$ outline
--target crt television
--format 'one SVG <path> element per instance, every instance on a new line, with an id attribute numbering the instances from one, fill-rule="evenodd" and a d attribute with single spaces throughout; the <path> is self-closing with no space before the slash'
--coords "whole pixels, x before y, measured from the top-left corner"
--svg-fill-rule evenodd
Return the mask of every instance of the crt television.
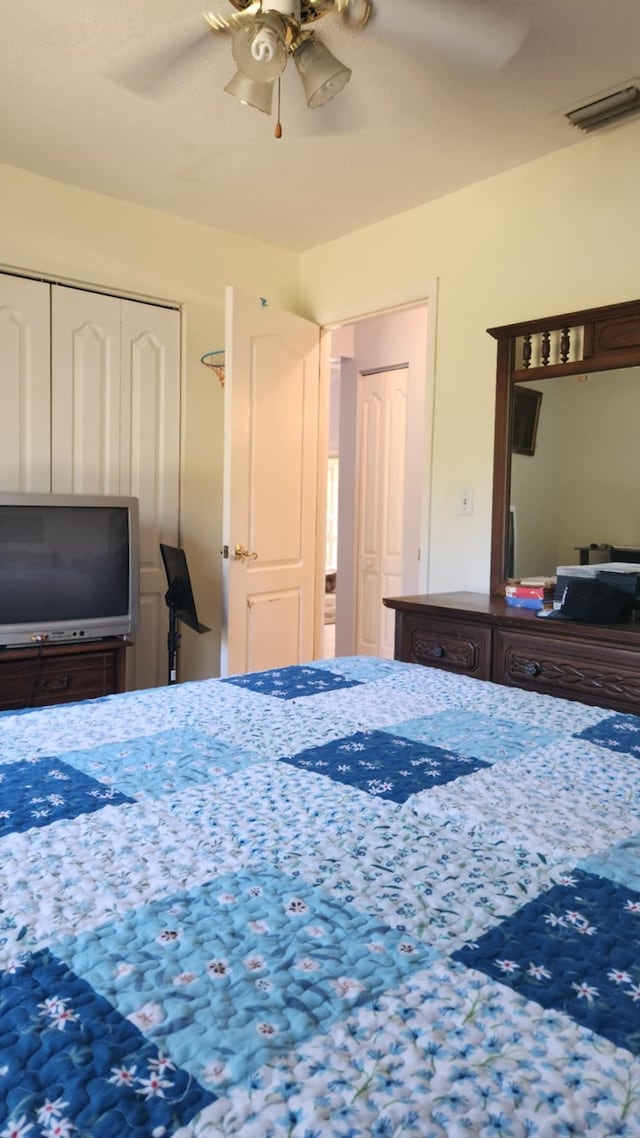
<path id="1" fill-rule="evenodd" d="M 53 642 L 78 642 L 112 636 L 134 635 L 139 620 L 139 571 L 138 500 L 132 497 L 45 493 L 0 493 L 0 646 L 6 647 Z"/>

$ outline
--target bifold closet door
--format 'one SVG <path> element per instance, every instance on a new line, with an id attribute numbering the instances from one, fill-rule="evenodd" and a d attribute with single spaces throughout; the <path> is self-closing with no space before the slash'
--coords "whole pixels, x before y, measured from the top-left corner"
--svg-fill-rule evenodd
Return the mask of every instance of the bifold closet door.
<path id="1" fill-rule="evenodd" d="M 54 284 L 52 288 L 52 336 L 51 359 L 52 415 L 52 491 L 61 493 L 104 494 L 125 494 L 129 491 L 121 485 L 121 447 L 120 300 L 114 297 Z"/>
<path id="2" fill-rule="evenodd" d="M 175 310 L 54 284 L 52 288 L 52 490 L 63 492 L 133 495 L 139 499 L 141 564 L 141 617 L 135 648 L 127 651 L 127 688 L 155 687 L 166 682 L 167 660 L 167 612 L 164 600 L 166 582 L 160 561 L 159 542 L 177 544 L 179 496 L 180 316 Z"/>
<path id="3" fill-rule="evenodd" d="M 167 581 L 160 553 L 160 543 L 179 545 L 180 380 L 180 313 L 174 310 L 137 302 L 122 300 L 121 305 L 121 415 L 122 433 L 121 474 L 128 493 L 138 498 L 140 507 L 141 617 L 135 652 L 131 657 L 127 672 L 127 684 L 135 689 L 166 684 L 168 665 L 168 611 L 165 600 Z"/>
<path id="4" fill-rule="evenodd" d="M 47 283 L 0 273 L 0 386 L 2 413 L 0 417 L 0 490 L 16 492 L 50 491 L 50 289 Z"/>

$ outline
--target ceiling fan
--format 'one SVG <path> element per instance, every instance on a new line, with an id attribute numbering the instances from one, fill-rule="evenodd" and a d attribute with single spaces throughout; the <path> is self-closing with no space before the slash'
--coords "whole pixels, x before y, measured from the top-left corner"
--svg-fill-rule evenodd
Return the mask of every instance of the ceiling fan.
<path id="1" fill-rule="evenodd" d="M 325 17 L 333 17 L 351 30 L 366 32 L 406 50 L 442 55 L 464 66 L 494 70 L 505 65 L 520 48 L 528 32 L 527 0 L 227 0 L 233 10 L 225 13 L 204 12 L 207 29 L 185 47 L 175 46 L 174 54 L 156 63 L 163 70 L 192 55 L 209 33 L 229 37 L 236 71 L 223 89 L 244 103 L 267 114 L 272 113 L 274 90 L 279 94 L 280 79 L 289 61 L 294 62 L 309 109 L 323 106 L 343 90 L 353 72 L 335 56 L 316 34 L 316 24 Z M 283 134 L 278 115 L 276 138 Z"/>
<path id="2" fill-rule="evenodd" d="M 313 23 L 332 12 L 362 28 L 368 21 L 372 8 L 371 0 L 230 0 L 237 12 L 226 16 L 205 12 L 205 19 L 214 33 L 232 33 L 232 53 L 238 70 L 224 88 L 244 103 L 271 114 L 274 86 L 286 67 L 288 60 L 292 59 L 300 78 L 308 107 L 313 108 L 321 106 L 340 92 L 351 77 L 351 70 L 337 59 L 316 36 Z M 280 138 L 281 128 L 278 121 L 275 135 Z M 352 18 L 356 4 L 359 12 Z"/>

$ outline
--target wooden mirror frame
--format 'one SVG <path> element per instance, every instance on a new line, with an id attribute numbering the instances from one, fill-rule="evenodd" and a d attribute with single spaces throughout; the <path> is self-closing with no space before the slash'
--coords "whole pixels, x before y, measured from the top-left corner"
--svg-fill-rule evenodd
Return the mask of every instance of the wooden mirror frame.
<path id="1" fill-rule="evenodd" d="M 640 300 L 628 302 L 568 313 L 487 329 L 497 342 L 497 364 L 490 588 L 492 595 L 503 595 L 506 576 L 507 516 L 510 499 L 512 395 L 515 383 L 631 367 L 640 364 Z"/>

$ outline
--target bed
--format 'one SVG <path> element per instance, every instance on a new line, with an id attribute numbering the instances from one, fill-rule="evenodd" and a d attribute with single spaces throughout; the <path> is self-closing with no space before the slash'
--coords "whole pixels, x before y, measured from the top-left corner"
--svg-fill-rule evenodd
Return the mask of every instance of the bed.
<path id="1" fill-rule="evenodd" d="M 394 661 L 352 657 L 227 679 L 200 681 L 0 717 L 0 1138 L 538 1138 L 640 1135 L 640 718 Z"/>

